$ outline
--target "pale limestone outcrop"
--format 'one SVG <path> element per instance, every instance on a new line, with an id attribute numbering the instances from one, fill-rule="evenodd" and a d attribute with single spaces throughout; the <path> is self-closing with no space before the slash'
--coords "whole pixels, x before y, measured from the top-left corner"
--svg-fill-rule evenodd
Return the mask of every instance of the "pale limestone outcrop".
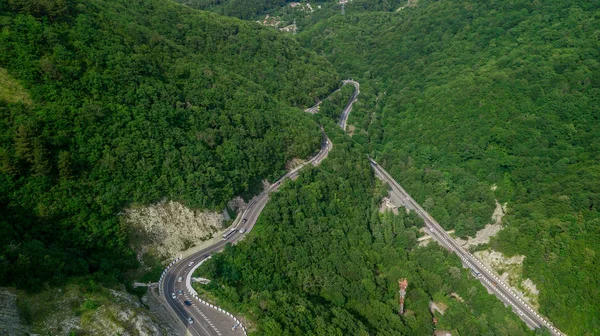
<path id="1" fill-rule="evenodd" d="M 17 297 L 15 289 L 5 288 L 0 288 L 0 335 L 26 335 L 26 330 L 22 324 L 18 313 L 16 301 Z"/>
<path id="2" fill-rule="evenodd" d="M 467 237 L 467 240 L 462 239 L 457 237 L 456 240 L 461 246 L 467 249 L 472 246 L 489 243 L 491 237 L 495 236 L 497 233 L 503 229 L 502 223 L 502 219 L 506 212 L 507 204 L 502 205 L 496 200 L 496 207 L 492 215 L 492 223 L 488 224 L 482 229 L 477 232 L 475 237 Z"/>
<path id="3" fill-rule="evenodd" d="M 487 250 L 474 252 L 474 254 L 481 262 L 495 270 L 499 274 L 501 279 L 504 281 L 523 297 L 528 303 L 537 308 L 539 308 L 538 298 L 539 296 L 539 291 L 531 279 L 524 279 L 523 274 L 523 263 L 525 256 L 521 255 L 517 255 L 510 257 L 506 257 L 500 252 L 489 249 Z"/>
<path id="4" fill-rule="evenodd" d="M 222 213 L 211 211 L 201 211 L 188 208 L 180 203 L 172 201 L 164 201 L 159 203 L 151 205 L 126 209 L 123 214 L 125 220 L 132 229 L 131 241 L 134 248 L 137 252 L 141 262 L 144 255 L 149 254 L 159 258 L 170 258 L 195 245 L 210 238 L 223 227 L 224 217 Z"/>
<path id="5" fill-rule="evenodd" d="M 86 289 L 77 285 L 68 285 L 62 288 L 52 288 L 34 294 L 30 294 L 20 291 L 19 295 L 23 306 L 27 308 L 30 322 L 29 328 L 32 333 L 24 334 L 10 331 L 7 335 L 89 335 L 110 336 L 114 335 L 133 336 L 145 335 L 164 336 L 174 336 L 182 334 L 177 326 L 173 327 L 161 314 L 161 310 L 153 309 L 155 305 L 160 304 L 149 299 L 148 295 L 143 297 L 144 304 L 135 296 L 126 292 L 123 288 L 116 290 L 94 285 Z M 6 334 L 0 332 L 0 336 Z"/>

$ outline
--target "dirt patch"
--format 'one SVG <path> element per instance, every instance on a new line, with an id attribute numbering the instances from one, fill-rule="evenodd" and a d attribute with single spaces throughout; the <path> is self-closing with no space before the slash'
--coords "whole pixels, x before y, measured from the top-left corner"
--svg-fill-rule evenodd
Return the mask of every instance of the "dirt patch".
<path id="1" fill-rule="evenodd" d="M 391 210 L 394 214 L 398 214 L 398 207 L 393 204 L 388 197 L 384 197 L 381 202 L 379 207 L 379 211 L 382 213 L 386 212 L 384 211 L 389 211 Z"/>
<path id="2" fill-rule="evenodd" d="M 483 244 L 489 243 L 491 237 L 495 236 L 498 232 L 502 230 L 502 226 L 499 224 L 488 224 L 481 230 L 477 232 L 475 238 L 469 237 L 465 240 L 457 237 L 455 240 L 462 246 L 468 249 L 469 247 L 478 245 Z"/>
<path id="3" fill-rule="evenodd" d="M 356 128 L 354 125 L 348 125 L 348 133 L 351 138 L 354 135 Z"/>
<path id="4" fill-rule="evenodd" d="M 539 290 L 538 290 L 536 285 L 532 282 L 532 280 L 528 278 L 529 279 L 525 279 L 521 284 L 524 288 L 536 296 L 536 297 L 539 296 Z"/>
<path id="5" fill-rule="evenodd" d="M 492 215 L 492 219 L 493 223 L 497 224 L 501 224 L 503 218 L 506 212 L 507 206 L 507 202 L 502 205 L 496 200 L 496 207 Z"/>
<path id="6" fill-rule="evenodd" d="M 406 5 L 400 7 L 395 11 L 397 12 L 402 10 L 406 8 L 416 7 L 418 4 L 418 0 L 408 0 L 406 4 Z"/>
<path id="7" fill-rule="evenodd" d="M 454 298 L 460 302 L 464 302 L 464 300 L 461 296 L 454 292 L 449 295 L 451 296 L 449 297 Z"/>
<path id="8" fill-rule="evenodd" d="M 467 240 L 456 238 L 456 240 L 459 244 L 467 249 L 472 246 L 489 243 L 491 237 L 495 236 L 503 228 L 501 224 L 503 216 L 505 215 L 506 209 L 506 202 L 503 206 L 496 200 L 496 207 L 492 215 L 492 223 L 487 225 L 481 230 L 477 232 L 475 237 L 467 237 Z"/>
<path id="9" fill-rule="evenodd" d="M 306 160 L 303 160 L 299 158 L 294 158 L 286 163 L 286 171 L 289 172 L 302 165 L 306 163 Z"/>
<path id="10" fill-rule="evenodd" d="M 224 218 L 222 213 L 208 211 L 204 212 L 188 208 L 178 202 L 170 201 L 165 201 L 154 205 L 132 208 L 124 210 L 124 220 L 132 227 L 131 242 L 133 247 L 138 253 L 138 259 L 143 263 L 144 255 L 148 254 L 160 258 L 170 258 L 191 247 L 210 238 L 222 228 Z"/>
<path id="11" fill-rule="evenodd" d="M 448 308 L 447 305 L 441 302 L 436 302 L 430 301 L 430 310 L 432 314 L 436 311 L 443 315 L 447 309 Z"/>

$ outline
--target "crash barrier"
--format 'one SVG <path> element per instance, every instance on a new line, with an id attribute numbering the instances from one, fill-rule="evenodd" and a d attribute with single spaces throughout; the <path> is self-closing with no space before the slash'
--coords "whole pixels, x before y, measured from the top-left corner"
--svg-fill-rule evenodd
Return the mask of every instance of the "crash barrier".
<path id="1" fill-rule="evenodd" d="M 246 328 L 244 326 L 234 315 L 219 307 L 215 305 L 209 303 L 203 300 L 198 297 L 198 293 L 194 290 L 191 284 L 191 278 L 196 269 L 200 267 L 205 261 L 212 257 L 209 256 L 196 264 L 188 273 L 186 277 L 186 288 L 192 297 L 199 302 L 204 305 L 211 308 L 223 313 L 231 318 L 235 321 L 235 325 L 242 329 L 244 335 L 246 336 L 247 334 Z"/>
<path id="2" fill-rule="evenodd" d="M 176 257 L 165 269 L 162 273 L 160 279 L 158 283 L 159 295 L 159 297 L 162 293 L 162 284 L 165 277 L 169 269 L 181 259 L 180 257 Z"/>

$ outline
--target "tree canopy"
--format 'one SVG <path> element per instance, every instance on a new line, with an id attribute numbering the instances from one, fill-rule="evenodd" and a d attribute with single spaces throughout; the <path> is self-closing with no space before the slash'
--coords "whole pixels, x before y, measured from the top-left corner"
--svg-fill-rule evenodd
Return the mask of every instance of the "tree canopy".
<path id="1" fill-rule="evenodd" d="M 595 2 L 554 1 L 548 2 L 514 1 L 419 1 L 417 6 L 392 13 L 347 10 L 345 16 L 333 15 L 329 19 L 311 22 L 298 36 L 302 44 L 327 57 L 343 77 L 351 77 L 361 82 L 361 97 L 348 121 L 369 134 L 355 139 L 371 150 L 381 164 L 447 229 L 454 228 L 459 236 L 472 235 L 489 222 L 495 199 L 508 203 L 507 226 L 492 242 L 491 247 L 508 255 L 525 254 L 524 276 L 532 279 L 540 291 L 540 311 L 568 334 L 594 334 L 599 332 L 599 247 L 600 161 L 600 70 L 598 43 L 600 8 Z"/>
<path id="2" fill-rule="evenodd" d="M 217 296 L 217 303 L 230 311 L 245 315 L 254 321 L 257 335 L 430 335 L 435 330 L 428 304 L 432 299 L 450 306 L 445 315 L 436 314 L 440 328 L 461 335 L 524 335 L 533 334 L 522 322 L 463 269 L 459 258 L 433 243 L 425 248 L 417 248 L 418 228 L 423 227 L 423 220 L 414 213 L 407 214 L 403 208 L 396 216 L 390 212 L 380 213 L 379 204 L 387 189 L 375 178 L 362 148 L 354 144 L 334 125 L 326 129 L 335 146 L 321 166 L 303 171 L 296 181 L 288 181 L 272 196 L 252 231 L 245 240 L 215 255 L 197 271 L 212 280 L 209 286 L 198 286 L 200 293 L 210 292 L 210 297 Z M 399 278 L 407 278 L 410 283 L 406 298 L 406 315 L 398 316 L 398 282 Z"/>
<path id="3" fill-rule="evenodd" d="M 321 135 L 317 124 L 298 108 L 311 105 L 339 84 L 337 75 L 327 61 L 304 49 L 294 40 L 254 24 L 191 9 L 173 2 L 153 0 L 139 2 L 90 0 L 66 1 L 0 1 L 0 66 L 26 89 L 32 103 L 0 100 L 0 284 L 35 289 L 45 282 L 60 283 L 70 276 L 92 274 L 106 280 L 119 279 L 124 270 L 135 267 L 134 255 L 127 245 L 128 228 L 118 218 L 122 209 L 132 204 L 147 204 L 166 198 L 178 200 L 191 207 L 222 210 L 227 201 L 238 195 L 247 196 L 258 192 L 262 180 L 281 176 L 288 159 L 309 157 L 320 147 Z"/>

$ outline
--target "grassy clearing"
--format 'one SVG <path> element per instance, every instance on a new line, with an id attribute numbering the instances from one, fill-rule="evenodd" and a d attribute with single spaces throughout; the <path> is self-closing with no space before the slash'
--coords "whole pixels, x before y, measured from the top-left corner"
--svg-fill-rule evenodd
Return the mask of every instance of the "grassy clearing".
<path id="1" fill-rule="evenodd" d="M 0 101 L 7 103 L 14 103 L 21 102 L 28 105 L 33 104 L 28 94 L 22 86 L 11 76 L 8 73 L 4 68 L 0 68 Z"/>

